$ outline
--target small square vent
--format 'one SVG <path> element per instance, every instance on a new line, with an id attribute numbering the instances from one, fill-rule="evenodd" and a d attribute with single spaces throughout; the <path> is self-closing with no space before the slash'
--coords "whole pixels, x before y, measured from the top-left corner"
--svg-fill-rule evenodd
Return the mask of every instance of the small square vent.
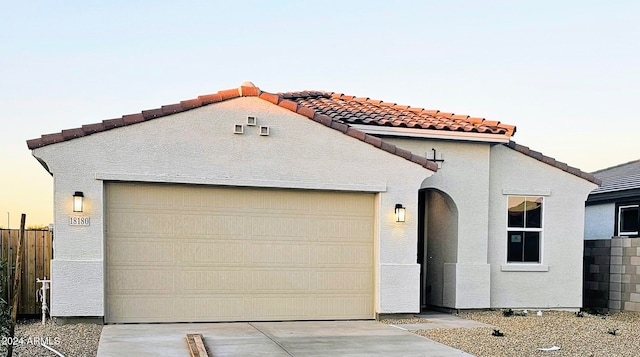
<path id="1" fill-rule="evenodd" d="M 247 116 L 247 126 L 253 126 L 257 125 L 257 117 L 253 116 Z"/>
<path id="2" fill-rule="evenodd" d="M 244 126 L 241 124 L 235 124 L 234 127 L 234 134 L 243 134 L 244 132 Z"/>
<path id="3" fill-rule="evenodd" d="M 270 128 L 267 126 L 260 126 L 260 135 L 263 136 L 269 136 L 270 134 Z"/>

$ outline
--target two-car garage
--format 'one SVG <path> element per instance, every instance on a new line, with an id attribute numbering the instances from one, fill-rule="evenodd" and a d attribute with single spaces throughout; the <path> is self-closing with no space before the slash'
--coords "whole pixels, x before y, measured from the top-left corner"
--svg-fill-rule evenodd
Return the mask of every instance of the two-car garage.
<path id="1" fill-rule="evenodd" d="M 108 182 L 105 186 L 105 230 L 106 246 L 105 319 L 107 323 L 140 322 L 298 320 L 343 319 L 368 319 L 374 317 L 374 238 L 375 194 L 367 193 L 171 184 Z"/>

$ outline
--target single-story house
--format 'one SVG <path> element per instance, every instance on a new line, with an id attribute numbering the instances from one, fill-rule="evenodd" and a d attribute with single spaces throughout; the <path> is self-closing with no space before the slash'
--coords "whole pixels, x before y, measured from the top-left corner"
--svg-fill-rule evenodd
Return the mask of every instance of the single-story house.
<path id="1" fill-rule="evenodd" d="M 271 94 L 247 82 L 236 88 L 41 137 L 26 142 L 34 155 L 54 178 L 55 255 L 52 261 L 51 315 L 60 317 L 103 316 L 106 323 L 141 322 L 360 319 L 376 318 L 379 314 L 419 312 L 425 305 L 456 309 L 497 308 L 580 308 L 582 301 L 582 261 L 585 199 L 599 182 L 595 177 L 512 141 L 516 128 L 499 122 L 317 90 Z"/>
<path id="2" fill-rule="evenodd" d="M 640 159 L 597 171 L 592 174 L 603 182 L 601 186 L 590 193 L 586 202 L 585 221 L 585 239 L 589 240 L 600 239 L 609 239 L 615 236 L 636 238 L 640 236 L 640 216 L 639 212 L 640 202 Z"/>

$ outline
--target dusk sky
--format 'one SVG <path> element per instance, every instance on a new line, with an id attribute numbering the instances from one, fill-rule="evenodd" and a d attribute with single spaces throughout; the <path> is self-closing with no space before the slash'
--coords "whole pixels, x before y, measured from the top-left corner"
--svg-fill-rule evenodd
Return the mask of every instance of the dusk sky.
<path id="1" fill-rule="evenodd" d="M 236 87 L 248 80 L 265 91 L 323 90 L 496 120 L 518 126 L 514 141 L 588 172 L 640 159 L 640 1 L 311 1 L 89 1 L 0 1 L 0 227 L 6 227 L 9 213 L 11 228 L 18 228 L 20 213 L 27 213 L 27 225 L 46 225 L 53 221 L 53 179 L 27 149 L 26 140 L 48 134 Z"/>

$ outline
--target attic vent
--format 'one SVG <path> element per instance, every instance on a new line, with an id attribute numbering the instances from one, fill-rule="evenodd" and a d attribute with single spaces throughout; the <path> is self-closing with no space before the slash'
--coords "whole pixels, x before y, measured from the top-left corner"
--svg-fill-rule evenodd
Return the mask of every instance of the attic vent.
<path id="1" fill-rule="evenodd" d="M 244 132 L 244 126 L 241 124 L 235 124 L 234 129 L 234 134 L 243 134 Z"/>
<path id="2" fill-rule="evenodd" d="M 260 126 L 260 135 L 263 136 L 269 136 L 270 134 L 270 130 L 268 126 Z"/>
<path id="3" fill-rule="evenodd" d="M 254 116 L 247 116 L 247 125 L 250 126 L 255 126 L 257 123 L 257 118 Z"/>

